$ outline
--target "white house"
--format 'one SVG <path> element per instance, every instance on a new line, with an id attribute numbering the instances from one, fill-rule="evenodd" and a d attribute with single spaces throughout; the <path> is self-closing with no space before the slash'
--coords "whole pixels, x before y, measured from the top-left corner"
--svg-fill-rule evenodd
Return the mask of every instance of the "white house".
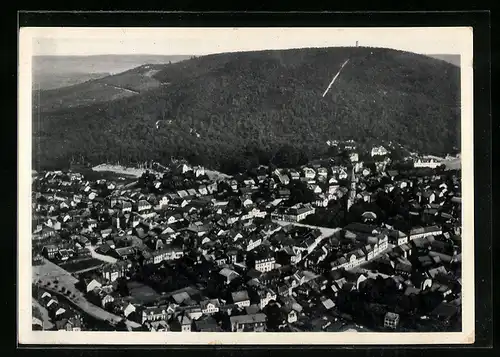
<path id="1" fill-rule="evenodd" d="M 170 199 L 166 196 L 164 196 L 160 199 L 159 204 L 160 208 L 164 208 L 168 206 L 169 200 Z"/>
<path id="2" fill-rule="evenodd" d="M 261 258 L 257 258 L 255 262 L 255 269 L 258 271 L 262 272 L 266 272 L 274 269 L 275 259 L 274 257 L 265 257 Z"/>
<path id="3" fill-rule="evenodd" d="M 316 172 L 311 168 L 306 167 L 302 169 L 305 177 L 309 179 L 314 179 L 315 175 L 316 177 Z"/>
<path id="4" fill-rule="evenodd" d="M 273 290 L 269 289 L 259 290 L 260 303 L 259 304 L 260 309 L 263 309 L 270 301 L 275 300 L 276 300 L 277 296 L 275 292 Z"/>
<path id="5" fill-rule="evenodd" d="M 220 308 L 220 304 L 218 299 L 212 299 L 208 300 L 205 300 L 200 303 L 202 313 L 205 314 L 213 314 L 218 312 Z"/>
<path id="6" fill-rule="evenodd" d="M 441 163 L 433 159 L 416 159 L 418 160 L 414 161 L 414 167 L 418 168 L 422 168 L 426 167 L 429 168 L 433 168 L 433 169 L 441 165 Z"/>
<path id="7" fill-rule="evenodd" d="M 101 288 L 102 286 L 102 284 L 96 280 L 94 279 L 88 283 L 86 289 L 87 293 L 88 292 L 92 291 L 97 288 Z"/>
<path id="8" fill-rule="evenodd" d="M 383 146 L 379 146 L 377 147 L 373 147 L 371 151 L 371 155 L 372 157 L 375 156 L 384 155 L 388 154 L 388 152 Z"/>

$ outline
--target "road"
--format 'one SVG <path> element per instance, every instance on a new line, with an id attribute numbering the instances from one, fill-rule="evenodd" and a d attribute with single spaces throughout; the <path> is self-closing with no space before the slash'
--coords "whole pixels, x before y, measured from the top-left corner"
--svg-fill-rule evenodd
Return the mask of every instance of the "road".
<path id="1" fill-rule="evenodd" d="M 95 251 L 96 247 L 94 246 L 87 247 L 90 251 L 93 258 L 101 260 L 101 261 L 113 264 L 117 262 L 117 259 L 110 256 L 100 254 Z"/>
<path id="2" fill-rule="evenodd" d="M 46 289 L 63 296 L 69 301 L 86 313 L 98 319 L 105 321 L 109 321 L 116 323 L 122 320 L 122 317 L 112 314 L 105 310 L 89 302 L 85 297 L 82 292 L 78 290 L 74 285 L 79 281 L 65 270 L 53 263 L 45 259 L 44 264 L 35 266 L 32 267 L 33 273 L 33 283 L 37 283 L 41 280 L 40 286 Z M 141 325 L 132 321 L 126 320 L 125 322 L 128 327 L 133 328 L 139 328 Z M 63 287 L 70 292 L 69 296 L 60 292 Z M 58 281 L 56 289 L 54 280 Z M 50 285 L 46 286 L 49 281 Z"/>
<path id="3" fill-rule="evenodd" d="M 40 312 L 42 316 L 43 328 L 45 330 L 49 330 L 53 328 L 54 324 L 52 323 L 47 310 L 44 306 L 42 306 L 33 296 L 32 301 L 33 306 L 37 307 Z"/>
<path id="4" fill-rule="evenodd" d="M 282 226 L 293 225 L 301 227 L 305 227 L 313 229 L 318 229 L 320 230 L 322 234 L 322 238 L 331 236 L 336 233 L 342 230 L 340 229 L 342 228 L 332 228 L 316 226 L 308 225 L 295 222 L 290 222 L 277 220 L 273 220 L 273 222 L 274 222 L 281 225 Z"/>

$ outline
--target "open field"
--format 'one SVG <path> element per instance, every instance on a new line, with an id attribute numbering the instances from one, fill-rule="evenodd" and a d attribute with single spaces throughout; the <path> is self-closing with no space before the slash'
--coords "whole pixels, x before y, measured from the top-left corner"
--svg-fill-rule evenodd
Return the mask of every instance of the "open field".
<path id="1" fill-rule="evenodd" d="M 205 169 L 205 172 L 208 177 L 212 180 L 226 180 L 231 178 L 231 176 L 217 171 Z"/>
<path id="2" fill-rule="evenodd" d="M 71 273 L 76 273 L 86 271 L 97 268 L 102 265 L 103 265 L 103 262 L 98 259 L 93 258 L 89 259 L 75 261 L 71 261 L 59 265 L 65 270 Z"/>
<path id="3" fill-rule="evenodd" d="M 142 304 L 146 304 L 154 301 L 161 296 L 152 289 L 152 288 L 139 282 L 133 281 L 126 284 L 129 290 L 130 294 L 134 299 Z"/>
<path id="4" fill-rule="evenodd" d="M 447 170 L 460 170 L 461 168 L 461 160 L 460 156 L 456 157 L 448 157 L 444 158 L 436 156 L 431 155 L 427 155 L 423 158 L 433 159 L 445 165 Z"/>
<path id="5" fill-rule="evenodd" d="M 132 168 L 119 165 L 100 164 L 92 168 L 93 171 L 100 172 L 105 172 L 117 174 L 125 176 L 133 177 L 137 178 L 141 176 L 146 170 L 147 169 Z"/>
<path id="6" fill-rule="evenodd" d="M 144 169 L 128 167 L 120 165 L 101 164 L 92 168 L 92 171 L 111 176 L 115 176 L 120 175 L 126 178 L 139 178 L 147 170 Z M 226 180 L 232 177 L 228 175 L 214 170 L 205 169 L 206 175 L 212 180 Z M 153 170 L 148 170 L 151 172 L 156 172 Z"/>

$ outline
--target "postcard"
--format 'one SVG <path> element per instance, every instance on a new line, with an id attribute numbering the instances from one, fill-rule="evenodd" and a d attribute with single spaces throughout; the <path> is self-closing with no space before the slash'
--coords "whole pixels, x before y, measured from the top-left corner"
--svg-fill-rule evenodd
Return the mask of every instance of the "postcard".
<path id="1" fill-rule="evenodd" d="M 464 27 L 338 28 L 204 28 L 24 27 L 19 34 L 18 336 L 20 344 L 228 345 L 247 344 L 369 345 L 376 344 L 469 344 L 474 342 L 474 226 L 472 29 Z"/>

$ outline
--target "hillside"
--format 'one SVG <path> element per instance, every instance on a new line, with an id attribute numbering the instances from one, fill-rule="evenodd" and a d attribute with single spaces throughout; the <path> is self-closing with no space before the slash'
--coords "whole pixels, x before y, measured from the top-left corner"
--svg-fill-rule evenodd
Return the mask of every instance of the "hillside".
<path id="1" fill-rule="evenodd" d="M 301 49 L 221 54 L 200 57 L 161 67 L 152 76 L 152 80 L 169 85 L 149 86 L 149 90 L 125 97 L 106 96 L 110 101 L 80 107 L 42 110 L 40 117 L 34 116 L 34 160 L 43 165 L 55 165 L 67 161 L 72 155 L 83 156 L 93 163 L 119 161 L 123 163 L 149 159 L 161 160 L 172 156 L 181 157 L 228 173 L 258 163 L 294 164 L 324 153 L 328 148 L 325 142 L 332 139 L 354 139 L 360 141 L 381 140 L 401 142 L 416 151 L 439 155 L 445 154 L 460 146 L 460 88 L 458 68 L 443 61 L 420 55 L 387 49 L 363 48 L 330 48 L 326 49 Z M 350 60 L 324 98 L 323 93 L 343 62 Z M 155 124 L 158 119 L 162 121 L 157 129 Z M 42 109 L 47 106 L 42 98 Z"/>
<path id="2" fill-rule="evenodd" d="M 40 91 L 40 98 L 38 101 L 38 91 L 34 91 L 34 106 L 37 111 L 39 103 L 43 112 L 65 109 L 105 102 L 109 102 L 121 98 L 132 96 L 153 88 L 158 88 L 161 84 L 154 76 L 158 71 L 165 68 L 165 65 L 145 65 L 114 75 L 110 75 L 100 78 L 73 85 L 51 90 L 44 90 Z"/>
<path id="3" fill-rule="evenodd" d="M 34 56 L 32 61 L 34 89 L 39 87 L 43 90 L 55 89 L 84 82 L 93 79 L 101 78 L 107 75 L 115 74 L 129 70 L 145 64 L 163 64 L 171 62 L 174 63 L 189 58 L 188 56 L 140 55 L 105 55 L 83 56 Z"/>

